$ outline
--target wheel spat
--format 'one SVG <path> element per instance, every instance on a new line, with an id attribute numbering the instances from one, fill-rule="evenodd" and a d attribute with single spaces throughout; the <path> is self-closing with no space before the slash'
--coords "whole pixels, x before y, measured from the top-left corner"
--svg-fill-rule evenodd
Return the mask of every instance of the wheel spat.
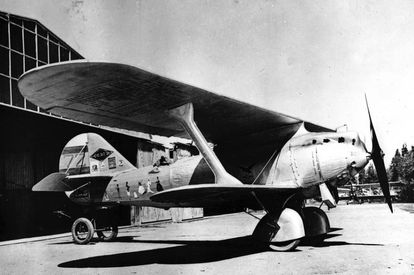
<path id="1" fill-rule="evenodd" d="M 370 112 L 366 95 L 365 94 L 365 98 L 369 117 L 370 125 L 370 129 L 372 141 L 372 145 L 371 158 L 373 160 L 376 170 L 378 178 L 383 194 L 390 209 L 392 213 L 393 211 L 391 199 L 389 187 L 388 179 L 383 158 L 384 155 L 382 150 L 379 145 L 379 144 L 373 124 Z"/>

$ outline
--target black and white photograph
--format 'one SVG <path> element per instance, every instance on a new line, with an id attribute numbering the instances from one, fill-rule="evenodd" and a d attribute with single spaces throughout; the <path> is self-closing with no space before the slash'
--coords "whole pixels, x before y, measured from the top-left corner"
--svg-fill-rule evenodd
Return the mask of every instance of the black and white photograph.
<path id="1" fill-rule="evenodd" d="M 410 122 L 414 112 L 414 1 L 246 0 L 0 0 L 0 274 L 414 274 L 414 127 Z"/>

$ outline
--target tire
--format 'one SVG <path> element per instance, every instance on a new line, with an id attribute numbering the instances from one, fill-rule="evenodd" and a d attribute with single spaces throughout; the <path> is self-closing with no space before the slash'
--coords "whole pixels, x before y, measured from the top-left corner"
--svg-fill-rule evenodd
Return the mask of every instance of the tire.
<path id="1" fill-rule="evenodd" d="M 95 231 L 91 221 L 89 219 L 85 218 L 78 218 L 73 224 L 71 229 L 73 241 L 77 244 L 88 244 L 92 238 L 94 234 Z"/>
<path id="2" fill-rule="evenodd" d="M 269 248 L 274 251 L 285 252 L 294 250 L 299 244 L 301 239 L 305 234 L 303 226 L 303 221 L 300 215 L 295 210 L 291 209 L 285 209 L 286 211 L 284 218 L 283 215 L 284 211 L 279 217 L 277 221 L 274 216 L 267 214 L 260 220 L 255 229 L 252 235 L 253 239 L 258 243 L 264 246 Z M 289 241 L 273 241 L 277 239 L 278 233 L 283 232 L 287 230 L 290 232 L 294 232 L 294 225 L 300 226 L 301 230 L 296 230 L 298 234 L 287 235 L 280 239 L 286 239 Z M 287 226 L 287 228 L 283 229 L 279 226 Z"/>
<path id="3" fill-rule="evenodd" d="M 118 227 L 116 226 L 112 226 L 108 228 L 110 229 L 108 230 L 97 231 L 97 234 L 100 240 L 105 241 L 110 241 L 114 240 L 117 236 L 118 232 Z"/>
<path id="4" fill-rule="evenodd" d="M 283 252 L 292 251 L 296 249 L 300 242 L 300 239 L 295 239 L 297 240 L 293 240 L 284 242 L 270 242 L 269 244 L 269 248 L 274 251 Z"/>

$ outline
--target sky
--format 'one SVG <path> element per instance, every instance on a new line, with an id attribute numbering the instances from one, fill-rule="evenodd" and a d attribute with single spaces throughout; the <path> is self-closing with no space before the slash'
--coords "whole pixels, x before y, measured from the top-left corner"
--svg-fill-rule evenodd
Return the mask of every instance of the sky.
<path id="1" fill-rule="evenodd" d="M 156 0 L 139 1 L 119 0 L 57 0 L 24 1 L 20 0 L 0 0 L 0 10 L 36 19 L 42 23 L 87 59 L 130 64 L 155 73 L 214 92 L 331 128 L 347 124 L 349 130 L 355 130 L 365 137 L 370 148 L 369 124 L 364 97 L 367 93 L 373 120 L 381 146 L 386 155 L 385 160 L 388 164 L 397 149 L 403 144 L 414 145 L 414 130 L 409 119 L 414 116 L 414 110 L 411 106 L 414 98 L 414 2 L 398 0 L 392 1 L 335 1 L 327 0 L 297 1 L 293 0 L 273 1 L 224 0 L 220 1 L 194 0 L 182 1 L 170 0 L 166 1 Z"/>

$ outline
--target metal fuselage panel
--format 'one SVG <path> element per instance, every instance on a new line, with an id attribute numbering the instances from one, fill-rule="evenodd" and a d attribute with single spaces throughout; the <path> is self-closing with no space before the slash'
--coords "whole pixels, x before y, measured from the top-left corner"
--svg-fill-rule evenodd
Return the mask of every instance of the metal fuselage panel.
<path id="1" fill-rule="evenodd" d="M 269 163 L 269 169 L 263 169 L 265 176 L 258 184 L 272 185 L 282 188 L 294 188 L 311 190 L 318 185 L 325 182 L 344 183 L 366 165 L 368 161 L 365 145 L 360 139 L 357 133 L 350 132 L 342 133 L 307 133 L 295 135 L 287 142 L 273 161 Z M 109 205 L 124 204 L 142 206 L 151 206 L 167 208 L 177 206 L 153 202 L 150 198 L 153 194 L 169 189 L 192 184 L 215 183 L 215 176 L 201 155 L 182 159 L 172 164 L 156 167 L 150 166 L 137 169 L 133 168 L 113 174 L 109 181 L 109 179 L 92 182 L 85 176 L 85 185 L 73 191 L 68 193 L 70 199 L 79 204 L 90 205 Z M 311 192 L 310 197 L 315 193 Z"/>
<path id="2" fill-rule="evenodd" d="M 198 183 L 214 183 L 214 176 L 210 169 L 201 156 L 194 156 L 179 160 L 173 164 L 156 167 L 150 166 L 137 169 L 132 169 L 116 174 L 107 182 L 90 182 L 70 193 L 69 198 L 76 203 L 86 205 L 94 204 L 95 205 L 106 205 L 123 204 L 141 206 L 170 207 L 175 206 L 166 204 L 156 203 L 149 199 L 154 194 L 161 191 L 186 185 Z"/>
<path id="3" fill-rule="evenodd" d="M 270 170 L 266 184 L 276 185 L 282 188 L 307 188 L 321 183 L 353 176 L 368 163 L 367 154 L 364 143 L 360 139 L 357 133 L 351 132 L 345 133 L 308 133 L 299 136 L 295 136 L 285 144 Z"/>

